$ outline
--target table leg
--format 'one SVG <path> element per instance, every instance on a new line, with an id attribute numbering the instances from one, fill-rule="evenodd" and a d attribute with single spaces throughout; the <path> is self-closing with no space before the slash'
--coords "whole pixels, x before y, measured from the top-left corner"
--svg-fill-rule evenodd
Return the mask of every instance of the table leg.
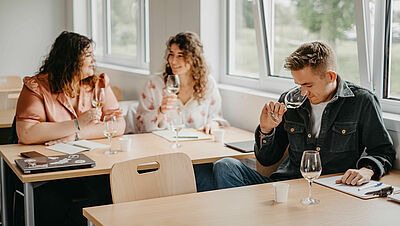
<path id="1" fill-rule="evenodd" d="M 23 184 L 24 188 L 24 199 L 25 217 L 25 225 L 28 226 L 32 226 L 35 224 L 34 219 L 34 203 L 33 184 L 31 183 L 25 183 Z"/>
<path id="2" fill-rule="evenodd" d="M 7 204 L 6 196 L 6 179 L 5 170 L 6 164 L 3 159 L 3 158 L 0 157 L 0 171 L 1 189 L 1 202 L 2 220 L 2 225 L 8 225 L 7 212 L 6 202 Z"/>

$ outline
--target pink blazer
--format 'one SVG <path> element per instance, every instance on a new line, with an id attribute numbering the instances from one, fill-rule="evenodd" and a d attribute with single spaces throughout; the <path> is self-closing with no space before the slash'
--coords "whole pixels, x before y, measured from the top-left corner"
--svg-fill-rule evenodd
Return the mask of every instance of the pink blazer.
<path id="1" fill-rule="evenodd" d="M 38 75 L 24 78 L 24 85 L 18 100 L 16 112 L 16 120 L 19 121 L 44 122 L 59 122 L 73 119 L 78 117 L 82 113 L 92 108 L 91 103 L 93 96 L 93 89 L 86 85 L 80 90 L 80 94 L 78 98 L 78 108 L 76 112 L 72 106 L 68 98 L 64 93 L 52 94 L 49 87 L 48 78 L 48 74 L 40 74 Z M 122 112 L 119 106 L 119 104 L 111 89 L 109 78 L 103 73 L 96 85 L 96 88 L 105 88 L 105 98 L 103 108 L 103 116 L 114 113 L 118 115 L 122 115 Z"/>

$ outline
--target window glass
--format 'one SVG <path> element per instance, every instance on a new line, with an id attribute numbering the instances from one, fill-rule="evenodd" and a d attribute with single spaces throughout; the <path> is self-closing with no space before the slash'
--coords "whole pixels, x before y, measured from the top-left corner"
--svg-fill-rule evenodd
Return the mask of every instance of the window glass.
<path id="1" fill-rule="evenodd" d="M 399 77 L 400 71 L 400 30 L 400 0 L 393 0 L 392 3 L 393 10 L 392 19 L 392 39 L 390 51 L 391 51 L 390 68 L 389 83 L 385 85 L 387 85 L 388 91 L 387 98 L 400 98 L 400 75 Z"/>
<path id="2" fill-rule="evenodd" d="M 303 43 L 317 40 L 321 40 L 329 44 L 335 50 L 337 57 L 337 72 L 344 79 L 355 83 L 360 84 L 360 78 L 358 64 L 357 41 L 355 22 L 355 17 L 354 0 L 339 0 L 335 1 L 329 0 L 310 1 L 298 0 L 276 0 L 273 5 L 274 11 L 274 22 L 273 26 L 271 51 L 273 56 L 271 64 L 272 74 L 290 78 L 290 73 L 283 68 L 285 58 Z"/>
<path id="3" fill-rule="evenodd" d="M 256 35 L 254 24 L 254 17 L 252 1 L 246 0 L 228 0 L 229 10 L 229 17 L 228 21 L 229 25 L 228 34 L 229 41 L 228 42 L 227 50 L 229 58 L 228 63 L 228 74 L 235 75 L 239 75 L 251 78 L 259 78 L 259 70 L 257 46 Z"/>
<path id="4" fill-rule="evenodd" d="M 138 26 L 139 4 L 138 0 L 110 0 L 111 8 L 111 54 L 114 55 L 124 56 L 128 56 L 137 57 L 137 45 Z"/>
<path id="5" fill-rule="evenodd" d="M 103 0 L 94 0 L 92 1 L 93 7 L 93 15 L 92 20 L 93 40 L 95 40 L 95 46 L 94 50 L 96 56 L 102 56 L 104 52 L 105 44 L 105 21 L 104 4 Z"/>

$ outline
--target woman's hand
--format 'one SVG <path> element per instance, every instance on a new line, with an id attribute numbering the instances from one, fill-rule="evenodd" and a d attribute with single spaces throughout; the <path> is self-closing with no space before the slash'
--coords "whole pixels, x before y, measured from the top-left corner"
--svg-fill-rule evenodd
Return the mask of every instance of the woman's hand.
<path id="1" fill-rule="evenodd" d="M 77 118 L 79 126 L 81 129 L 89 125 L 98 123 L 100 120 L 102 113 L 101 109 L 92 108 L 87 111 L 83 113 Z"/>
<path id="2" fill-rule="evenodd" d="M 160 112 L 160 113 L 164 114 L 171 110 L 175 109 L 177 104 L 177 96 L 173 94 L 163 94 L 163 97 L 161 105 L 159 110 Z"/>
<path id="3" fill-rule="evenodd" d="M 212 134 L 212 131 L 219 128 L 219 126 L 218 122 L 214 121 L 211 121 L 211 122 L 205 125 L 202 129 L 203 132 L 207 134 Z"/>
<path id="4" fill-rule="evenodd" d="M 278 126 L 282 120 L 283 115 L 287 110 L 284 105 L 283 103 L 276 103 L 271 101 L 269 104 L 265 104 L 260 116 L 260 128 L 263 133 L 270 133 L 273 129 L 274 128 Z"/>
<path id="5" fill-rule="evenodd" d="M 75 135 L 76 134 L 72 135 L 58 139 L 46 142 L 45 143 L 46 146 L 50 146 L 58 143 L 63 143 L 73 141 L 75 141 Z"/>

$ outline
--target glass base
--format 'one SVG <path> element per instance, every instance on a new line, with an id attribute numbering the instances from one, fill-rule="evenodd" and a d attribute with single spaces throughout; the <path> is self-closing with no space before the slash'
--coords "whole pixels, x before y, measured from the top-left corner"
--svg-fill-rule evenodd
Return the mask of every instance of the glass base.
<path id="1" fill-rule="evenodd" d="M 177 143 L 175 143 L 170 147 L 174 148 L 178 148 L 181 147 L 181 144 Z"/>
<path id="2" fill-rule="evenodd" d="M 108 150 L 103 153 L 105 154 L 116 154 L 119 152 L 115 151 Z"/>
<path id="3" fill-rule="evenodd" d="M 320 202 L 319 200 L 311 198 L 304 198 L 306 199 L 302 199 L 300 202 L 304 205 L 308 205 L 319 204 Z"/>

